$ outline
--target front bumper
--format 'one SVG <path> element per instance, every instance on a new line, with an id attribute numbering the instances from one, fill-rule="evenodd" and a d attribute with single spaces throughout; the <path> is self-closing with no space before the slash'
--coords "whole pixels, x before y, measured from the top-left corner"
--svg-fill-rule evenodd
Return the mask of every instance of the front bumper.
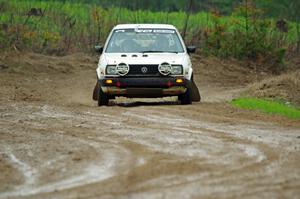
<path id="1" fill-rule="evenodd" d="M 142 78 L 124 78 L 109 78 L 99 79 L 99 83 L 103 92 L 110 96 L 114 96 L 137 97 L 150 97 L 150 98 L 154 97 L 177 96 L 186 92 L 189 81 L 182 77 L 164 77 Z M 107 80 L 110 80 L 108 84 Z M 177 81 L 179 79 L 182 81 Z"/>

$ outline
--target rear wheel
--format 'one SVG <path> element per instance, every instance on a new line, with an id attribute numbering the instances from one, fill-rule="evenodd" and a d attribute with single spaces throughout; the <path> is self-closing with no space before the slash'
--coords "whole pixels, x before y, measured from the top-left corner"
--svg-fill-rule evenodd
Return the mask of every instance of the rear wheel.
<path id="1" fill-rule="evenodd" d="M 102 90 L 100 86 L 98 89 L 98 106 L 107 106 L 109 102 L 109 98 Z"/>
<path id="2" fill-rule="evenodd" d="M 178 96 L 178 98 L 183 106 L 184 105 L 192 104 L 192 97 L 190 88 L 187 88 L 186 92 L 183 94 Z"/>

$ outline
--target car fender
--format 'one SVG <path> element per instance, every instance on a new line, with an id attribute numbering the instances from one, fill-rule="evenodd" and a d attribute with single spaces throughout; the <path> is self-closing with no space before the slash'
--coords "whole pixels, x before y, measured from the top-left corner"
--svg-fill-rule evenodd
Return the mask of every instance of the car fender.
<path id="1" fill-rule="evenodd" d="M 106 59 L 104 54 L 103 53 L 100 57 L 98 64 L 98 68 L 97 66 L 96 72 L 98 80 L 104 77 L 105 75 L 105 68 L 107 64 L 107 59 Z"/>

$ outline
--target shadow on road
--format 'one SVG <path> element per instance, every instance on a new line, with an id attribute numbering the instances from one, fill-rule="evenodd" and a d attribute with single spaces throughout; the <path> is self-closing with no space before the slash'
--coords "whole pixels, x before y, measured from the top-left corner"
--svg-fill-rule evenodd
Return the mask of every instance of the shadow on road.
<path id="1" fill-rule="evenodd" d="M 135 102 L 121 102 L 123 103 L 112 102 L 108 105 L 111 106 L 115 106 L 126 107 L 130 107 L 147 106 L 165 106 L 176 105 L 180 105 L 180 103 L 175 101 L 171 101 L 155 102 L 142 102 L 139 101 Z"/>

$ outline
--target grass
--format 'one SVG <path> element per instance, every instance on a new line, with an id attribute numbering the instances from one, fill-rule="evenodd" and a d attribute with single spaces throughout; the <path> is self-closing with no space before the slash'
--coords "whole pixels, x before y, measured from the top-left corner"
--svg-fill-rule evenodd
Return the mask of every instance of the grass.
<path id="1" fill-rule="evenodd" d="M 259 110 L 265 113 L 277 115 L 284 116 L 291 119 L 300 119 L 300 109 L 297 108 L 283 103 L 281 102 L 272 101 L 263 99 L 249 98 L 240 98 L 232 101 L 231 104 L 235 106 L 243 109 L 254 110 Z"/>
<path id="2" fill-rule="evenodd" d="M 168 23 L 176 26 L 181 31 L 183 30 L 186 17 L 185 12 L 155 12 L 144 10 L 138 10 L 134 11 L 117 7 L 103 8 L 95 4 L 76 3 L 69 0 L 63 1 L 21 0 L 0 0 L 1 9 L 0 14 L 0 51 L 15 45 L 21 49 L 24 48 L 35 49 L 39 52 L 48 49 L 65 50 L 80 49 L 91 50 L 95 44 L 99 43 L 103 44 L 112 27 L 117 24 L 122 23 Z M 224 51 L 240 51 L 239 42 L 243 47 L 246 41 L 231 41 L 231 39 L 243 40 L 237 33 L 245 31 L 245 18 L 233 15 L 216 17 L 214 14 L 207 12 L 199 12 L 191 15 L 189 19 L 186 41 L 195 42 L 211 40 L 211 43 L 218 44 L 211 52 Z M 278 38 L 287 46 L 293 44 L 297 41 L 296 27 L 294 23 L 289 22 L 290 31 L 282 36 L 275 27 L 276 19 L 269 19 L 266 26 L 267 38 L 262 40 L 274 43 L 278 43 L 273 38 Z M 39 8 L 45 12 L 43 17 L 32 16 L 28 18 L 27 14 L 31 8 Z M 218 35 L 215 35 L 217 24 L 225 30 Z M 1 27 L 8 26 L 7 30 Z M 224 43 L 218 40 L 231 42 Z M 232 34 L 232 37 L 224 37 Z M 229 44 L 235 45 L 225 46 Z M 229 56 L 225 53 L 225 57 Z"/>
<path id="3" fill-rule="evenodd" d="M 181 30 L 183 29 L 186 16 L 184 12 L 173 12 L 169 13 L 165 12 L 156 12 L 137 10 L 138 11 L 133 11 L 123 8 L 110 8 L 106 10 L 94 4 L 75 3 L 71 1 L 60 2 L 56 1 L 25 0 L 21 1 L 17 0 L 10 0 L 9 2 L 2 0 L 0 2 L 6 2 L 8 9 L 0 14 L 0 21 L 3 23 L 7 23 L 10 19 L 11 12 L 12 13 L 16 14 L 18 18 L 16 22 L 23 23 L 25 14 L 32 8 L 42 8 L 42 10 L 46 10 L 46 14 L 52 16 L 51 18 L 45 18 L 39 21 L 39 25 L 47 22 L 50 20 L 55 21 L 52 23 L 57 24 L 58 21 L 57 16 L 62 15 L 75 18 L 78 23 L 78 29 L 86 28 L 89 24 L 94 11 L 99 9 L 101 20 L 116 24 L 119 23 L 171 23 Z M 196 32 L 200 29 L 210 28 L 214 26 L 211 13 L 201 12 L 191 15 L 189 25 L 190 32 Z M 234 21 L 238 21 L 244 24 L 244 20 L 239 17 L 233 16 L 222 16 L 220 23 L 225 24 L 233 28 L 239 28 L 242 26 L 232 22 Z M 288 38 L 290 42 L 296 42 L 296 33 L 295 24 L 290 23 L 290 28 L 292 29 L 288 34 Z M 48 27 L 49 29 L 54 25 L 51 23 Z M 275 23 L 275 20 L 271 20 L 271 23 Z M 109 29 L 105 31 L 111 30 Z"/>

